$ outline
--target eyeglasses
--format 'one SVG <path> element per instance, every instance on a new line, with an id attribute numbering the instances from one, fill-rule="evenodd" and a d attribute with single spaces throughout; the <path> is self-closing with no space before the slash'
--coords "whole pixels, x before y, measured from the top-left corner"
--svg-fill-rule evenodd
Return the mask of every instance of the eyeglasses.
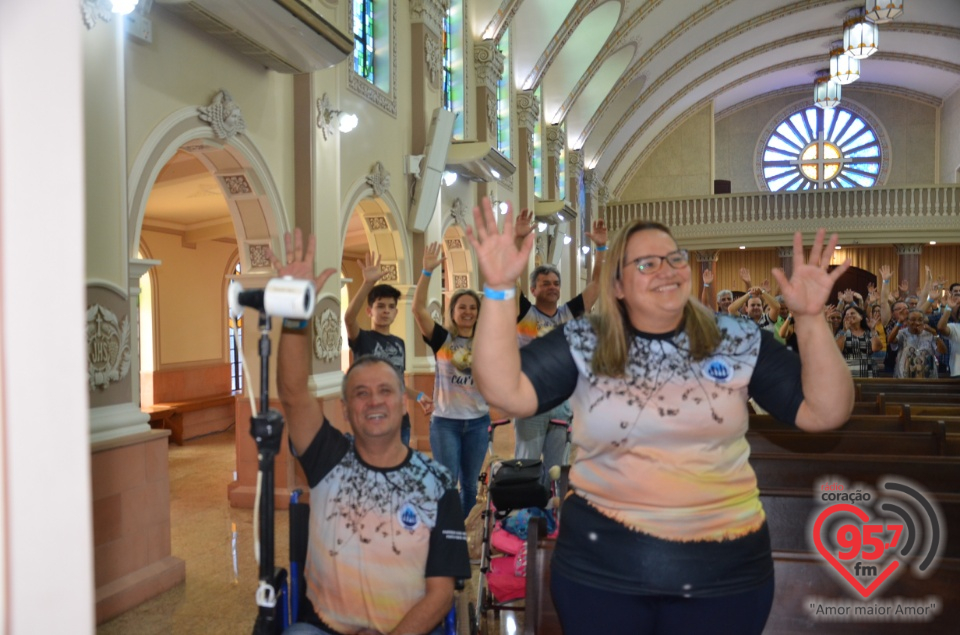
<path id="1" fill-rule="evenodd" d="M 626 263 L 625 266 L 634 265 L 640 274 L 649 275 L 655 273 L 661 268 L 663 262 L 666 261 L 673 269 L 680 269 L 688 264 L 689 256 L 687 250 L 681 249 L 662 256 L 643 256 Z"/>

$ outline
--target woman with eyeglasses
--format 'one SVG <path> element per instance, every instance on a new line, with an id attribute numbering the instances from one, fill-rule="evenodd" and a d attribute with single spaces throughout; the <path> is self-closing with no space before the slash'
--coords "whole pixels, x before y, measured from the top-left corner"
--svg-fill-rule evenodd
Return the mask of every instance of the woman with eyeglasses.
<path id="1" fill-rule="evenodd" d="M 517 416 L 528 416 L 569 398 L 573 408 L 573 443 L 577 448 L 570 474 L 571 495 L 563 503 L 559 536 L 551 567 L 551 591 L 565 635 L 712 633 L 760 634 L 769 615 L 774 591 L 770 540 L 745 437 L 748 425 L 747 399 L 751 397 L 780 420 L 811 432 L 836 428 L 849 418 L 854 399 L 853 380 L 822 316 L 823 305 L 848 263 L 827 272 L 837 236 L 825 246 L 823 229 L 818 233 L 806 263 L 800 234 L 794 238 L 794 268 L 789 281 L 780 270 L 773 272 L 793 316 L 801 353 L 799 357 L 749 320 L 715 315 L 692 297 L 688 254 L 678 247 L 667 226 L 638 220 L 621 229 L 611 243 L 602 274 L 598 314 L 574 320 L 518 351 L 514 334 L 515 309 L 509 300 L 514 282 L 526 264 L 533 240 L 528 237 L 519 249 L 513 243 L 512 213 L 508 211 L 502 235 L 487 201 L 474 212 L 476 230 L 467 232 L 488 288 L 486 305 L 477 327 L 473 371 L 480 390 L 490 404 Z"/>

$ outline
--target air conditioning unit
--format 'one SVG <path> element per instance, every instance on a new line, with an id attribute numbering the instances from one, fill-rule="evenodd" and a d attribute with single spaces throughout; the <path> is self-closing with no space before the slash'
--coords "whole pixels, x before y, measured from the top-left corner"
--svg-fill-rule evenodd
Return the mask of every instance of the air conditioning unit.
<path id="1" fill-rule="evenodd" d="M 536 200 L 534 206 L 534 213 L 537 221 L 553 224 L 557 224 L 574 221 L 577 215 L 576 211 L 567 201 L 561 200 Z"/>
<path id="2" fill-rule="evenodd" d="M 342 32 L 300 0 L 156 0 L 156 4 L 181 17 L 238 51 L 275 71 L 292 74 L 306 73 L 330 67 L 348 58 L 353 52 L 353 39 Z"/>
<path id="3" fill-rule="evenodd" d="M 478 182 L 491 182 L 506 178 L 514 174 L 516 168 L 510 161 L 488 142 L 482 141 L 455 141 L 451 145 L 446 158 L 447 170 L 454 172 L 470 180 Z"/>

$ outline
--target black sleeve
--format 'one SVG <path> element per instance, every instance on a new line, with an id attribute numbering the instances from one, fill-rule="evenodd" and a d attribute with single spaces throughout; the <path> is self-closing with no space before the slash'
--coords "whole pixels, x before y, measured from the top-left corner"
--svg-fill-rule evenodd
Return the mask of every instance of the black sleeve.
<path id="1" fill-rule="evenodd" d="M 519 299 L 519 310 L 517 318 L 518 324 L 529 311 L 532 305 L 524 294 L 520 294 Z"/>
<path id="2" fill-rule="evenodd" d="M 439 324 L 435 322 L 432 337 L 428 339 L 425 335 L 423 339 L 431 348 L 435 355 L 446 341 L 448 334 L 447 330 Z"/>
<path id="3" fill-rule="evenodd" d="M 359 329 L 358 337 L 354 339 L 348 339 L 348 345 L 350 349 L 354 354 L 355 357 L 359 357 L 366 353 L 369 348 L 369 346 L 365 336 L 367 331 L 363 329 Z"/>
<path id="4" fill-rule="evenodd" d="M 803 398 L 801 379 L 801 366 L 798 354 L 790 350 L 776 340 L 771 332 L 760 329 L 760 348 L 756 364 L 748 388 L 749 395 L 765 410 L 778 420 L 794 426 L 796 415 Z"/>
<path id="5" fill-rule="evenodd" d="M 533 385 L 538 399 L 537 413 L 543 413 L 567 400 L 575 389 L 579 374 L 564 333 L 564 327 L 554 329 L 547 334 L 532 341 L 520 350 L 521 358 L 521 369 Z"/>
<path id="6" fill-rule="evenodd" d="M 450 577 L 466 580 L 472 576 L 469 560 L 464 523 L 459 494 L 456 489 L 447 489 L 438 502 L 437 521 L 431 533 L 429 551 L 425 569 L 425 577 Z"/>
<path id="7" fill-rule="evenodd" d="M 333 427 L 325 417 L 321 427 L 302 456 L 297 457 L 303 469 L 311 488 L 321 481 L 342 459 L 350 449 L 350 443 L 342 432 Z"/>
<path id="8" fill-rule="evenodd" d="M 574 318 L 579 318 L 585 313 L 586 309 L 582 293 L 576 296 L 566 303 L 567 306 L 572 313 Z"/>

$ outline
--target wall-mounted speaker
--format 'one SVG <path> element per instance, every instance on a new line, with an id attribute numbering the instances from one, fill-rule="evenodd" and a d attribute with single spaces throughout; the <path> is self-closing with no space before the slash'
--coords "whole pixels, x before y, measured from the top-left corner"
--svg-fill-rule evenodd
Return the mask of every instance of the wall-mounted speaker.
<path id="1" fill-rule="evenodd" d="M 419 179 L 414 183 L 415 190 L 408 222 L 409 228 L 415 232 L 424 232 L 432 217 L 437 205 L 442 175 L 446 165 L 446 158 L 451 142 L 456 114 L 441 108 L 434 110 L 429 129 L 427 143 L 420 166 Z"/>

